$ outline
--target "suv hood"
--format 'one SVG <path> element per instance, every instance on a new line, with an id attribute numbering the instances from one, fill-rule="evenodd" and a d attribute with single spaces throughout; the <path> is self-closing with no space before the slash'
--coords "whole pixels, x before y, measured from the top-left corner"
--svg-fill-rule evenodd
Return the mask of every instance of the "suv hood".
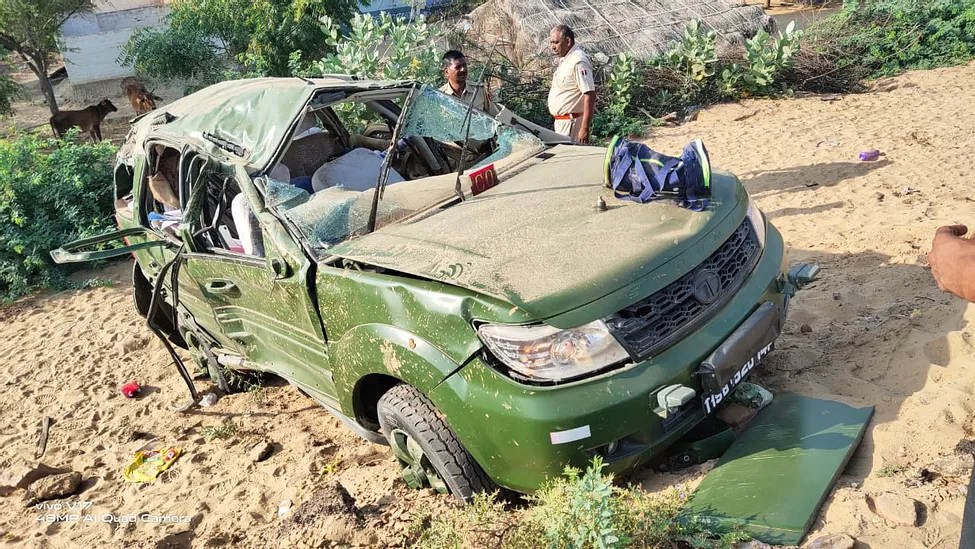
<path id="1" fill-rule="evenodd" d="M 645 276 L 689 248 L 733 211 L 744 192 L 738 180 L 730 174 L 712 174 L 712 203 L 705 212 L 692 212 L 667 199 L 642 205 L 618 199 L 602 184 L 605 149 L 562 145 L 546 151 L 552 156 L 536 157 L 500 176 L 499 186 L 462 203 L 417 220 L 390 225 L 368 235 L 345 242 L 328 251 L 332 255 L 458 286 L 508 302 L 541 320 L 561 314 L 608 295 Z M 598 212 L 596 205 L 601 196 L 608 210 Z M 660 280 L 661 287 L 672 280 Z"/>

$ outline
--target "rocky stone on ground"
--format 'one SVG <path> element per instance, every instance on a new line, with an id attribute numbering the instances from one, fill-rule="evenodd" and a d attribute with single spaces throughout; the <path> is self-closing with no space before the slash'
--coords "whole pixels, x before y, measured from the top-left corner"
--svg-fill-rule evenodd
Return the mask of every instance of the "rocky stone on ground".
<path id="1" fill-rule="evenodd" d="M 763 542 L 756 540 L 752 540 L 738 545 L 734 549 L 772 549 L 771 546 Z"/>
<path id="2" fill-rule="evenodd" d="M 276 528 L 267 533 L 267 546 L 312 547 L 329 547 L 337 545 L 368 545 L 368 533 L 362 527 L 364 522 L 362 513 L 356 505 L 355 500 L 339 481 L 334 481 L 311 494 L 308 499 L 281 518 Z"/>
<path id="3" fill-rule="evenodd" d="M 31 462 L 24 460 L 20 460 L 0 471 L 0 496 L 5 496 L 19 489 L 26 489 L 33 483 L 41 478 L 56 474 L 69 472 L 68 470 L 51 467 L 39 462 Z"/>
<path id="4" fill-rule="evenodd" d="M 803 546 L 803 549 L 853 549 L 855 541 L 851 536 L 842 533 L 823 536 L 818 538 Z"/>
<path id="5" fill-rule="evenodd" d="M 249 453 L 249 457 L 252 462 L 261 462 L 269 458 L 273 451 L 273 445 L 266 441 L 262 441 L 253 447 Z"/>
<path id="6" fill-rule="evenodd" d="M 77 472 L 68 472 L 44 477 L 32 483 L 27 489 L 26 498 L 28 505 L 42 501 L 61 498 L 74 494 L 77 490 L 81 482 L 81 474 Z"/>
<path id="7" fill-rule="evenodd" d="M 934 461 L 931 468 L 946 476 L 959 476 L 966 475 L 972 470 L 975 463 L 975 456 L 968 454 L 953 454 L 951 455 L 943 456 Z"/>
<path id="8" fill-rule="evenodd" d="M 906 526 L 917 526 L 918 520 L 918 515 L 915 500 L 899 494 L 891 493 L 884 493 L 872 498 L 873 502 L 872 509 L 877 515 L 893 523 Z"/>

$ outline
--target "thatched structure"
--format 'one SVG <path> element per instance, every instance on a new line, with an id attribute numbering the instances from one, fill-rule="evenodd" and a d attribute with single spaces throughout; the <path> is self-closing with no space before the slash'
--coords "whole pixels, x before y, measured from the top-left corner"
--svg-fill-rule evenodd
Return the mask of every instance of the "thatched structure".
<path id="1" fill-rule="evenodd" d="M 469 15 L 472 26 L 468 36 L 489 47 L 500 38 L 513 45 L 500 48 L 521 68 L 551 64 L 548 39 L 550 30 L 557 24 L 566 24 L 575 31 L 578 43 L 589 52 L 611 56 L 627 51 L 642 60 L 663 52 L 681 37 L 688 20 L 699 19 L 703 26 L 717 33 L 719 41 L 739 43 L 762 28 L 771 29 L 771 21 L 758 6 L 745 6 L 742 0 L 490 0 Z"/>

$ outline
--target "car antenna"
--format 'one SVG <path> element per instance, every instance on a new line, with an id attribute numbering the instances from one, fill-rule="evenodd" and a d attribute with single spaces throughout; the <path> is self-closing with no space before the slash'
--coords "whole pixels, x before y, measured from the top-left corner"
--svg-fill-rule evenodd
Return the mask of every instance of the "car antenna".
<path id="1" fill-rule="evenodd" d="M 461 127 L 465 129 L 465 136 L 458 165 L 455 183 L 455 193 L 461 201 L 464 201 L 464 194 L 461 185 L 461 177 L 464 171 L 464 165 L 466 158 L 467 147 L 470 139 L 470 123 L 473 110 L 474 97 L 468 104 L 464 120 Z M 496 52 L 498 45 L 503 42 L 509 43 L 499 36 L 495 36 L 495 40 L 487 61 L 482 67 L 479 77 L 476 83 L 483 85 L 483 81 L 484 75 L 487 69 L 492 63 L 493 57 Z M 465 28 L 465 33 L 471 29 L 469 22 Z"/>
<path id="2" fill-rule="evenodd" d="M 379 203 L 385 188 L 389 175 L 392 159 L 397 149 L 397 144 L 409 111 L 412 105 L 413 99 L 417 90 L 417 83 L 414 82 L 404 102 L 403 107 L 392 134 L 389 147 L 382 162 L 373 197 L 367 229 L 367 233 L 372 233 L 375 229 Z"/>
<path id="3" fill-rule="evenodd" d="M 299 75 L 295 75 L 295 77 L 305 82 L 306 84 L 311 85 L 315 85 L 314 81 L 308 78 Z"/>

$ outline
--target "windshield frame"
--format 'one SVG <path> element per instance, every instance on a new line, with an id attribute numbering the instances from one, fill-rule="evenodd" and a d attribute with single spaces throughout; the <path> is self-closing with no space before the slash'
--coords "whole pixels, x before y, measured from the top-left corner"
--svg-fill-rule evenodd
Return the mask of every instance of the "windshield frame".
<path id="1" fill-rule="evenodd" d="M 434 86 L 416 82 L 399 82 L 387 87 L 370 87 L 358 88 L 354 86 L 324 89 L 311 97 L 304 107 L 303 112 L 313 105 L 318 109 L 334 106 L 352 100 L 363 104 L 379 101 L 388 109 L 397 106 L 397 124 L 393 129 L 393 133 L 405 137 L 404 130 L 410 120 L 412 107 L 429 94 L 439 94 L 438 100 L 452 101 L 459 111 L 467 112 L 468 104 L 460 99 L 443 92 Z M 286 225 L 309 255 L 316 261 L 328 264 L 338 258 L 329 254 L 329 249 L 349 239 L 380 231 L 387 226 L 429 215 L 431 211 L 450 207 L 460 202 L 460 198 L 454 193 L 445 193 L 443 199 L 433 201 L 404 216 L 385 220 L 373 231 L 365 230 L 369 227 L 353 231 L 342 240 L 332 245 L 323 245 L 314 241 L 307 228 L 295 221 L 286 213 L 293 208 L 285 208 L 269 199 L 270 168 L 285 154 L 298 126 L 300 116 L 292 122 L 292 128 L 280 146 L 274 162 L 252 177 L 256 188 L 265 202 L 265 208 Z M 502 149 L 497 146 L 492 154 L 461 171 L 462 177 L 466 177 L 465 200 L 473 199 L 467 173 L 490 164 L 500 163 L 497 172 L 498 180 L 517 166 L 551 147 L 537 135 L 515 125 L 500 120 L 479 109 L 474 108 L 470 117 L 484 117 L 482 121 L 493 125 L 495 139 L 501 127 L 528 141 L 534 140 L 538 144 L 528 150 L 514 149 L 501 158 L 491 158 Z M 395 98 L 375 98 L 361 99 L 354 97 L 369 92 L 385 95 L 399 93 L 406 99 L 413 98 L 400 107 L 393 102 Z M 322 95 L 332 95 L 344 91 L 344 97 L 326 103 L 316 102 Z M 390 145 L 393 155 L 398 154 L 393 140 Z M 384 193 L 380 193 L 377 201 L 381 205 L 385 198 Z M 424 180 L 434 176 L 429 176 L 404 182 Z M 454 170 L 449 175 L 457 175 Z"/>

